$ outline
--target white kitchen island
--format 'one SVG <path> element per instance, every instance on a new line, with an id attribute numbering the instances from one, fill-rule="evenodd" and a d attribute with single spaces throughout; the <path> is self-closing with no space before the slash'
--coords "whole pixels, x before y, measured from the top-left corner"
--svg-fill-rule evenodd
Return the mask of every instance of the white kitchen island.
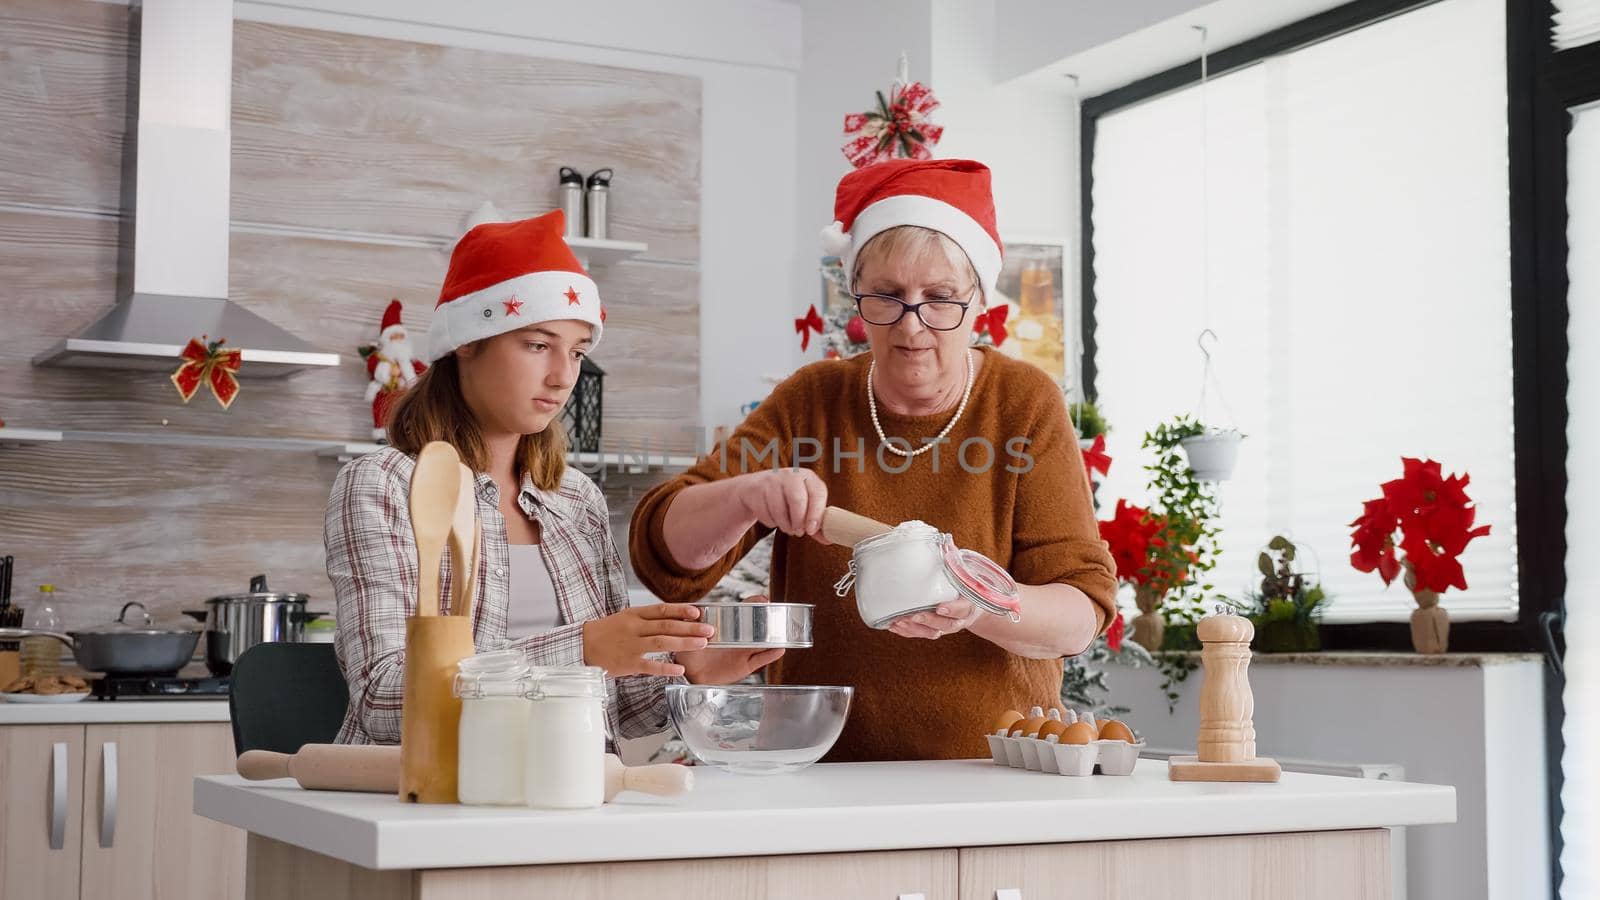
<path id="1" fill-rule="evenodd" d="M 820 765 L 791 776 L 749 777 L 697 767 L 695 791 L 674 801 L 627 794 L 600 810 L 573 812 L 402 804 L 392 796 L 303 791 L 293 781 L 250 783 L 229 775 L 195 779 L 195 813 L 249 831 L 248 895 L 253 899 L 395 897 L 431 900 L 510 897 L 879 898 L 991 898 L 1010 888 L 1029 900 L 1042 897 L 1344 898 L 1389 896 L 1389 827 L 1450 823 L 1455 819 L 1455 791 L 1451 787 L 1286 773 L 1278 784 L 1201 784 L 1169 782 L 1163 762 L 1143 759 L 1132 776 L 1065 777 L 1001 768 L 986 760 Z"/>

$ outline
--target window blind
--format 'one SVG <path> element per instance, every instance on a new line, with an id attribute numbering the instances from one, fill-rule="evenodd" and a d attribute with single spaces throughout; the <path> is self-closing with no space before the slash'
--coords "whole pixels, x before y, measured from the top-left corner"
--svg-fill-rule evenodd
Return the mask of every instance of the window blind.
<path id="1" fill-rule="evenodd" d="M 1444 596 L 1454 619 L 1515 619 L 1517 608 L 1510 334 L 1507 139 L 1503 4 L 1489 0 L 1443 1 L 1213 79 L 1205 102 L 1209 153 L 1209 266 L 1202 267 L 1201 89 L 1198 84 L 1104 116 L 1098 121 L 1092 174 L 1097 394 L 1113 430 L 1107 448 L 1116 461 L 1100 497 L 1146 502 L 1142 432 L 1176 414 L 1197 411 L 1202 357 L 1195 338 L 1207 323 L 1221 337 L 1213 356 L 1225 403 L 1207 399 L 1209 424 L 1237 426 L 1246 433 L 1235 478 L 1221 487 L 1223 557 L 1214 578 L 1219 591 L 1236 596 L 1255 584 L 1255 552 L 1279 532 L 1312 551 L 1332 602 L 1326 621 L 1406 621 L 1415 605 L 1407 591 L 1349 566 L 1349 524 L 1383 481 L 1400 476 L 1402 456 L 1431 457 L 1472 476 L 1470 492 L 1493 533 L 1472 543 L 1462 559 L 1471 588 Z M 1202 268 L 1209 269 L 1209 300 L 1202 290 Z"/>
<path id="2" fill-rule="evenodd" d="M 1571 49 L 1600 40 L 1600 0 L 1552 0 L 1555 10 L 1552 17 L 1552 44 L 1558 51 Z"/>

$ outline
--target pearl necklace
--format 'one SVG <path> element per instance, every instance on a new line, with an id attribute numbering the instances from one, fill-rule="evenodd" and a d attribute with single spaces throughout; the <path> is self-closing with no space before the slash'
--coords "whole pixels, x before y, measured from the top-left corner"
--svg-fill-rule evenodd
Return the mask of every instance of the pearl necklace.
<path id="1" fill-rule="evenodd" d="M 972 352 L 969 348 L 967 352 L 967 378 L 965 388 L 959 405 L 954 415 L 937 436 L 920 448 L 908 452 L 889 442 L 880 423 L 873 387 L 873 381 L 876 365 L 875 359 L 869 366 L 867 377 L 867 383 L 870 417 L 876 433 L 883 445 L 893 453 L 903 457 L 912 458 L 930 450 L 947 436 L 961 416 L 968 404 L 975 380 L 975 369 L 973 363 Z"/>

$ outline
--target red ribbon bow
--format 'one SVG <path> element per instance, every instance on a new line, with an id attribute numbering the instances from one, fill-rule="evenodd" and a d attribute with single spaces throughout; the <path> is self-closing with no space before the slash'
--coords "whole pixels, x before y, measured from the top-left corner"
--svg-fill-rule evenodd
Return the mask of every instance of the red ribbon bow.
<path id="1" fill-rule="evenodd" d="M 801 336 L 801 348 L 804 353 L 809 347 L 810 332 L 815 331 L 818 335 L 822 334 L 824 323 L 814 304 L 812 304 L 806 315 L 794 320 L 795 331 Z"/>
<path id="2" fill-rule="evenodd" d="M 1092 473 L 1096 471 L 1107 476 L 1113 459 L 1105 452 L 1105 438 L 1103 434 L 1095 436 L 1092 446 L 1082 451 L 1082 456 L 1086 471 L 1090 475 L 1092 484 Z"/>
<path id="3" fill-rule="evenodd" d="M 932 149 L 942 137 L 942 127 L 928 121 L 928 115 L 940 105 L 929 88 L 919 82 L 897 83 L 891 88 L 890 97 L 887 101 L 882 92 L 877 92 L 878 108 L 867 112 L 850 114 L 845 117 L 844 133 L 848 139 L 841 150 L 854 167 L 859 168 L 878 162 L 900 157 L 912 159 L 932 159 Z"/>
<path id="4" fill-rule="evenodd" d="M 177 389 L 184 402 L 188 403 L 203 383 L 208 383 L 214 395 L 223 409 L 227 410 L 240 390 L 236 375 L 242 367 L 241 351 L 237 349 L 221 349 L 225 339 L 202 343 L 205 336 L 200 339 L 191 339 L 180 354 L 184 361 L 170 379 Z"/>
<path id="5" fill-rule="evenodd" d="M 975 331 L 979 334 L 988 333 L 996 347 L 1000 347 L 1008 336 L 1008 332 L 1004 324 L 1008 316 L 1010 306 L 1004 305 L 999 305 L 979 314 L 975 320 Z"/>

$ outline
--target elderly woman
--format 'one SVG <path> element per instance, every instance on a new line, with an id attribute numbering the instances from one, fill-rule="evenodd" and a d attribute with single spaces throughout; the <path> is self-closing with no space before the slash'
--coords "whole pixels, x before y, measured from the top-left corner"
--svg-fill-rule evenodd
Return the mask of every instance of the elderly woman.
<path id="1" fill-rule="evenodd" d="M 630 549 L 635 570 L 646 585 L 670 602 L 702 597 L 759 540 L 775 530 L 770 595 L 782 601 L 815 603 L 814 649 L 787 653 L 767 674 L 776 683 L 854 685 L 857 700 L 830 761 L 981 757 L 988 751 L 983 737 L 1000 711 L 1057 701 L 1064 657 L 1082 652 L 1114 613 L 1114 562 L 1098 537 L 1087 476 L 1059 389 L 1043 371 L 972 344 L 975 319 L 991 298 L 1001 261 L 987 167 L 973 161 L 899 161 L 882 163 L 849 173 L 837 188 L 834 231 L 872 347 L 868 354 L 810 364 L 776 387 L 720 449 L 642 499 L 634 514 Z M 819 533 L 823 511 L 831 504 L 892 524 L 917 518 L 953 535 L 958 546 L 987 556 L 1011 573 L 1020 586 L 1021 620 L 989 614 L 960 598 L 873 631 L 832 588 L 849 563 L 850 549 L 824 544 Z"/>

